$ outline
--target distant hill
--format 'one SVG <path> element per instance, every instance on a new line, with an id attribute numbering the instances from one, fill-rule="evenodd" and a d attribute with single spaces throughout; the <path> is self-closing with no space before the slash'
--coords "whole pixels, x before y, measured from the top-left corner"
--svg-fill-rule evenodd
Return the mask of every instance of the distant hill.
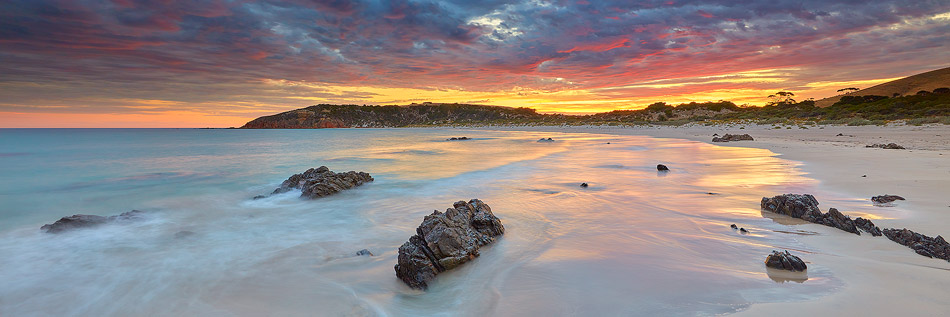
<path id="1" fill-rule="evenodd" d="M 821 107 L 825 107 L 830 106 L 839 101 L 842 96 L 861 96 L 872 95 L 892 97 L 896 94 L 903 96 L 909 95 L 913 95 L 920 91 L 932 91 L 938 88 L 950 87 L 950 67 L 940 69 L 919 74 L 888 82 L 871 87 L 846 94 L 822 99 L 816 101 L 816 106 Z"/>
<path id="2" fill-rule="evenodd" d="M 251 129 L 273 128 L 290 129 L 369 127 L 401 127 L 417 125 L 444 125 L 474 123 L 489 123 L 495 121 L 542 121 L 547 117 L 556 116 L 538 114 L 535 109 L 463 104 L 427 103 L 403 106 L 389 105 L 385 106 L 367 105 L 339 105 L 321 104 L 255 119 L 245 124 L 242 128 Z"/>

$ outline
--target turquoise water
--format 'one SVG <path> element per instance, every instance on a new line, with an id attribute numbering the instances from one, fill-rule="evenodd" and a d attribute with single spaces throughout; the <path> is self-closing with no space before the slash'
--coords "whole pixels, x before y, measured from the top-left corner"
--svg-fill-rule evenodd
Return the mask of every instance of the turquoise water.
<path id="1" fill-rule="evenodd" d="M 810 299 L 830 292 L 841 284 L 828 270 L 813 264 L 804 283 L 770 277 L 761 261 L 774 248 L 815 252 L 795 239 L 809 233 L 765 219 L 758 208 L 759 198 L 785 192 L 814 192 L 816 182 L 802 175 L 795 162 L 779 159 L 766 150 L 715 146 L 697 142 L 636 136 L 438 129 L 210 130 L 184 129 L 4 129 L 0 131 L 0 299 L 1 316 L 48 315 L 394 315 L 709 315 L 733 312 L 752 303 Z M 506 235 L 470 264 L 439 276 L 427 293 L 410 290 L 394 277 L 397 247 L 409 238 L 424 215 L 475 197 L 487 202 L 506 226 Z M 252 201 L 252 196 L 269 193 L 290 175 L 323 165 L 335 171 L 359 170 L 371 173 L 377 181 L 334 196 L 306 202 L 293 192 Z M 74 213 L 113 215 L 134 209 L 149 211 L 147 219 L 129 224 L 104 226 L 54 235 L 40 232 L 38 227 Z M 753 231 L 741 236 L 727 227 L 734 222 Z M 375 257 L 354 257 L 355 252 L 366 247 Z M 657 173 L 658 163 L 669 165 L 671 173 Z M 444 141 L 452 136 L 469 136 L 469 141 Z M 544 136 L 556 139 L 552 144 L 535 142 Z"/>

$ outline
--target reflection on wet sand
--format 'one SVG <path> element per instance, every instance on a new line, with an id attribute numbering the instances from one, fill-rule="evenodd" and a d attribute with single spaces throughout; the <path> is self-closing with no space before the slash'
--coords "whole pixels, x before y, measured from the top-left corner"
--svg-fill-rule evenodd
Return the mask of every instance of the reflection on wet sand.
<path id="1" fill-rule="evenodd" d="M 788 282 L 803 283 L 808 280 L 808 276 L 807 271 L 796 272 L 771 268 L 766 267 L 766 271 L 769 278 L 778 283 L 784 283 Z"/>

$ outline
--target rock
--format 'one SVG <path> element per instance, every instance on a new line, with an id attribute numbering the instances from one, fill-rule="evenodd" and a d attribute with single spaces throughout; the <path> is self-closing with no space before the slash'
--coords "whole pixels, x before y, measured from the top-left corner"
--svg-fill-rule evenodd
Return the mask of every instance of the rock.
<path id="1" fill-rule="evenodd" d="M 754 141 L 753 137 L 750 136 L 752 135 L 746 134 L 741 134 L 743 135 L 735 134 L 725 134 L 721 137 L 714 137 L 711 142 L 719 142 L 742 141 L 746 140 L 750 141 Z"/>
<path id="2" fill-rule="evenodd" d="M 715 133 L 711 136 L 716 137 L 720 136 L 719 135 L 718 133 Z"/>
<path id="3" fill-rule="evenodd" d="M 589 186 L 588 183 L 583 183 L 579 185 L 581 186 L 579 187 L 586 188 Z"/>
<path id="4" fill-rule="evenodd" d="M 553 142 L 555 141 L 551 138 L 542 138 L 537 141 L 538 142 Z"/>
<path id="5" fill-rule="evenodd" d="M 343 173 L 335 173 L 330 171 L 325 165 L 315 169 L 313 168 L 309 169 L 303 173 L 293 175 L 282 183 L 280 187 L 274 190 L 272 194 L 283 193 L 295 189 L 302 189 L 301 197 L 312 199 L 331 195 L 347 189 L 353 188 L 374 180 L 368 173 L 351 171 Z"/>
<path id="6" fill-rule="evenodd" d="M 891 195 L 885 194 L 886 195 L 875 196 L 871 198 L 872 202 L 880 204 L 884 204 L 892 202 L 898 200 L 905 200 L 903 197 L 895 195 Z"/>
<path id="7" fill-rule="evenodd" d="M 869 220 L 865 219 L 861 217 L 854 218 L 854 223 L 856 227 L 869 233 L 873 236 L 882 236 L 882 231 L 875 225 Z"/>
<path id="8" fill-rule="evenodd" d="M 739 231 L 741 233 L 746 234 L 750 232 L 744 228 L 740 228 Z"/>
<path id="9" fill-rule="evenodd" d="M 924 256 L 950 261 L 950 243 L 944 240 L 941 236 L 931 237 L 917 233 L 907 229 L 892 229 L 883 229 L 883 235 L 889 239 L 902 245 L 910 247 L 917 253 Z"/>
<path id="10" fill-rule="evenodd" d="M 764 197 L 761 202 L 761 209 L 802 219 L 811 222 L 837 228 L 842 230 L 860 235 L 857 224 L 848 216 L 843 214 L 834 208 L 830 208 L 828 213 L 822 213 L 818 208 L 818 202 L 812 195 L 806 194 L 802 195 L 796 194 L 785 194 L 770 198 Z M 864 220 L 873 227 L 862 228 L 873 234 L 878 229 L 871 224 L 870 221 Z"/>
<path id="11" fill-rule="evenodd" d="M 887 144 L 877 144 L 867 145 L 866 148 L 872 148 L 891 149 L 905 149 L 904 147 L 899 145 L 895 143 L 891 143 Z"/>
<path id="12" fill-rule="evenodd" d="M 839 133 L 835 136 L 845 136 L 841 133 Z"/>
<path id="13" fill-rule="evenodd" d="M 656 167 L 658 171 L 669 171 L 669 168 L 666 166 L 662 164 L 658 164 Z"/>
<path id="14" fill-rule="evenodd" d="M 374 256 L 374 254 L 367 249 L 363 249 L 361 250 L 356 252 L 356 256 Z"/>
<path id="15" fill-rule="evenodd" d="M 429 283 L 437 274 L 454 268 L 477 257 L 479 248 L 495 241 L 496 237 L 504 233 L 504 228 L 499 219 L 495 217 L 488 205 L 477 199 L 473 199 L 468 202 L 460 201 L 454 203 L 454 208 L 449 208 L 443 213 L 436 211 L 425 217 L 413 236 L 399 248 L 397 263 L 394 268 L 398 278 L 412 288 L 426 289 Z"/>
<path id="16" fill-rule="evenodd" d="M 256 196 L 255 196 L 251 199 L 256 200 L 266 198 L 268 197 L 265 195 L 258 195 Z"/>
<path id="17" fill-rule="evenodd" d="M 736 224 L 732 224 L 729 226 L 733 229 L 738 229 L 738 226 Z"/>
<path id="18" fill-rule="evenodd" d="M 766 266 L 772 268 L 793 271 L 803 271 L 807 270 L 807 266 L 799 257 L 792 255 L 786 250 L 784 253 L 773 250 L 772 254 L 767 257 L 765 261 Z"/>
<path id="19" fill-rule="evenodd" d="M 452 141 L 459 140 L 471 140 L 470 138 L 466 137 L 462 136 L 464 137 L 452 137 L 446 140 Z"/>
<path id="20" fill-rule="evenodd" d="M 48 233 L 59 233 L 74 229 L 93 227 L 107 223 L 132 221 L 142 218 L 143 211 L 133 210 L 119 215 L 106 217 L 94 215 L 77 214 L 72 216 L 64 217 L 52 224 L 42 225 L 41 230 Z"/>

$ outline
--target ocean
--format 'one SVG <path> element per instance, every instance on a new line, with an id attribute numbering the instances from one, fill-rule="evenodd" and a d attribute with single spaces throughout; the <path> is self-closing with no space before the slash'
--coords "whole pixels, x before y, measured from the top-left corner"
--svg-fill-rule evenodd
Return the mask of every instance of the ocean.
<path id="1" fill-rule="evenodd" d="M 686 140 L 584 133 L 560 133 L 421 128 L 411 129 L 232 130 L 208 129 L 0 129 L 0 316 L 75 316 L 182 315 L 219 316 L 384 316 L 717 315 L 736 311 L 755 303 L 809 300 L 829 294 L 843 285 L 828 269 L 810 263 L 807 280 L 768 273 L 762 261 L 773 250 L 788 250 L 802 255 L 818 251 L 795 238 L 816 233 L 781 223 L 758 209 L 762 196 L 819 191 L 818 182 L 802 172 L 798 162 L 781 159 L 769 150 L 719 146 Z M 502 221 L 507 231 L 497 242 L 480 250 L 480 257 L 452 271 L 440 274 L 425 292 L 409 289 L 393 274 L 398 247 L 411 236 L 425 215 L 473 198 L 484 200 Z M 375 181 L 327 198 L 301 200 L 297 191 L 252 200 L 253 196 L 271 193 L 286 177 L 321 165 L 337 171 L 368 171 Z M 147 212 L 143 220 L 51 234 L 39 231 L 41 226 L 73 214 L 115 215 L 135 209 Z M 375 256 L 354 256 L 361 249 L 369 249 Z M 667 164 L 671 172 L 657 172 L 656 164 Z M 741 235 L 730 224 L 751 230 Z M 463 135 L 473 140 L 446 141 Z M 536 142 L 550 136 L 555 142 Z"/>

